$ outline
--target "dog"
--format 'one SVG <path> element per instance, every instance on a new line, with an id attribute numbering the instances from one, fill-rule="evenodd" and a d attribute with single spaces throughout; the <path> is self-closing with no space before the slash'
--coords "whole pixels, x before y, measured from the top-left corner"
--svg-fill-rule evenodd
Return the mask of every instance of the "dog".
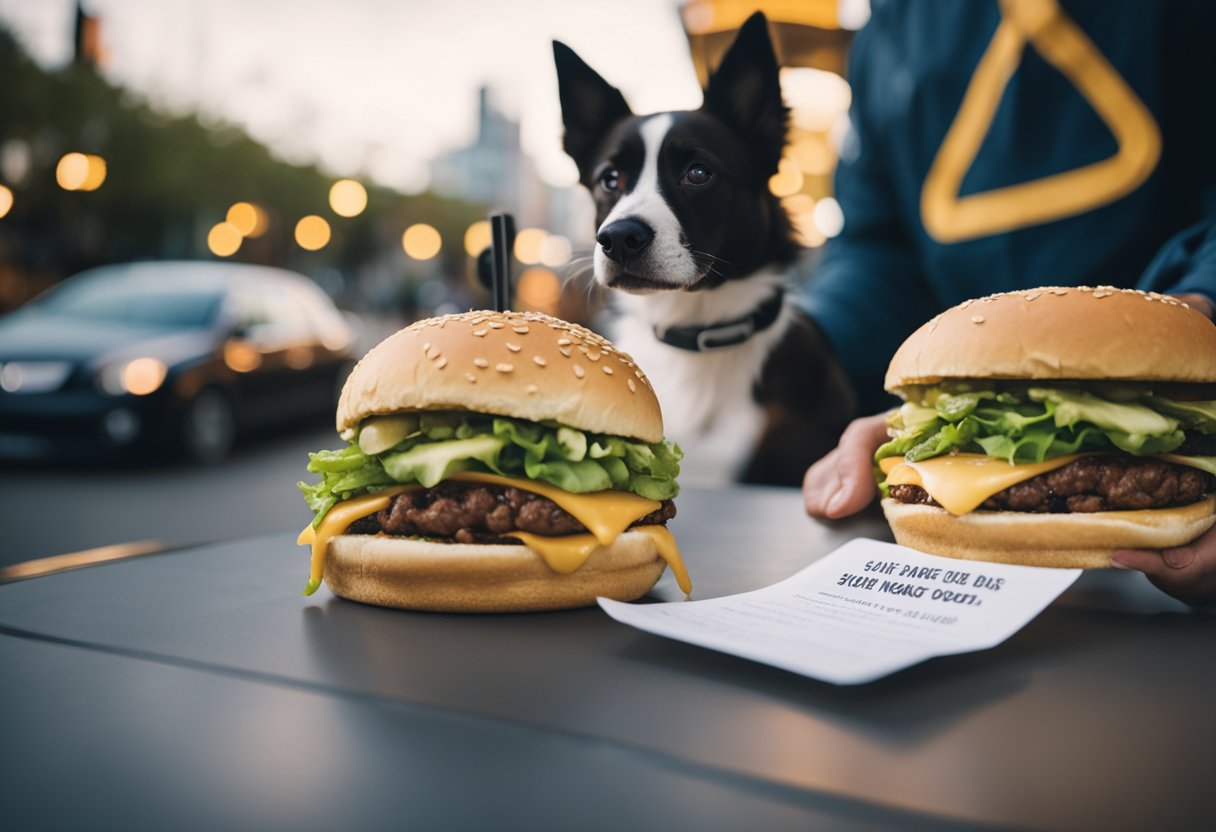
<path id="1" fill-rule="evenodd" d="M 788 115 L 779 87 L 778 65 L 762 13 L 748 19 L 709 80 L 701 109 L 634 116 L 622 95 L 563 43 L 553 42 L 564 128 L 564 146 L 594 200 L 596 212 L 595 282 L 618 291 L 619 318 L 614 340 L 646 370 L 663 406 L 667 432 L 685 451 L 684 474 L 690 481 L 798 485 L 809 465 L 832 448 L 856 409 L 852 393 L 816 326 L 792 302 L 784 274 L 800 253 L 788 215 L 767 187 L 785 147 Z"/>

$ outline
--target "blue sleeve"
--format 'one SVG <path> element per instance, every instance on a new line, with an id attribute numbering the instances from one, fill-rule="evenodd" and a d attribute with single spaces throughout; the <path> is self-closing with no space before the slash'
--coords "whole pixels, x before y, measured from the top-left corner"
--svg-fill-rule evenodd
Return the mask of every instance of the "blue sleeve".
<path id="1" fill-rule="evenodd" d="M 1165 244 L 1152 261 L 1138 284 L 1138 288 L 1170 294 L 1198 294 L 1205 297 L 1216 306 L 1216 219 L 1208 218 L 1178 233 Z"/>
<path id="2" fill-rule="evenodd" d="M 868 128 L 865 114 L 868 103 L 865 82 L 873 75 L 864 64 L 867 52 L 863 29 L 854 46 L 850 74 L 855 80 L 849 134 L 842 148 L 835 179 L 835 191 L 846 221 L 840 235 L 828 242 L 824 256 L 802 294 L 801 305 L 819 325 L 848 376 L 863 412 L 875 412 L 889 406 L 892 399 L 883 392 L 883 380 L 889 360 L 906 337 L 938 312 L 907 231 L 900 218 L 884 154 L 873 131 Z"/>

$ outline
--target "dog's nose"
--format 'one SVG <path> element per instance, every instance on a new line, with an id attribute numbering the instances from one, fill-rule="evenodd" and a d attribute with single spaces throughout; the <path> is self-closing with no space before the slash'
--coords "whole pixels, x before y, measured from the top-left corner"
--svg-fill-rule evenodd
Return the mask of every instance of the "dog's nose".
<path id="1" fill-rule="evenodd" d="M 645 223 L 632 217 L 615 221 L 601 229 L 596 238 L 606 255 L 611 259 L 619 263 L 638 256 L 648 247 L 654 238 L 654 231 Z"/>

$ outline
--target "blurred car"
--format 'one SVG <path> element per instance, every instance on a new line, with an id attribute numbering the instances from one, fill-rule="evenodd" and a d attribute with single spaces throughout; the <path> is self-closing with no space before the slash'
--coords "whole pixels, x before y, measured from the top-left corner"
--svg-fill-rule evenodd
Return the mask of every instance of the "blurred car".
<path id="1" fill-rule="evenodd" d="M 140 262 L 96 268 L 69 279 L 0 319 L 0 456 L 15 458 L 69 457 L 171 447 L 202 463 L 223 459 L 241 431 L 290 421 L 333 409 L 336 393 L 352 363 L 352 330 L 325 293 L 306 277 L 279 269 L 222 262 Z"/>

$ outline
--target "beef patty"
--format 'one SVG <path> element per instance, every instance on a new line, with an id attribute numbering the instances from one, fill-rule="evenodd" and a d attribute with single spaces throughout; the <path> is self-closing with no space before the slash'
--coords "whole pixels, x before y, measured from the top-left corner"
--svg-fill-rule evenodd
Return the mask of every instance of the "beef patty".
<path id="1" fill-rule="evenodd" d="M 1189 467 L 1177 465 L 1155 459 L 1114 456 L 1087 456 L 998 492 L 979 507 L 986 510 L 1051 513 L 1152 509 L 1194 503 L 1213 491 L 1216 481 L 1211 474 Z M 891 485 L 889 495 L 898 502 L 938 505 L 923 488 L 913 485 Z"/>
<path id="2" fill-rule="evenodd" d="M 573 516 L 552 501 L 538 494 L 513 487 L 475 483 L 443 482 L 431 488 L 409 490 L 396 495 L 388 507 L 353 523 L 347 531 L 351 534 L 385 534 L 447 538 L 464 543 L 500 543 L 517 542 L 506 533 L 515 530 L 550 536 L 585 533 L 587 529 Z M 676 515 L 673 500 L 664 500 L 657 510 L 634 522 L 633 526 L 665 523 Z"/>

